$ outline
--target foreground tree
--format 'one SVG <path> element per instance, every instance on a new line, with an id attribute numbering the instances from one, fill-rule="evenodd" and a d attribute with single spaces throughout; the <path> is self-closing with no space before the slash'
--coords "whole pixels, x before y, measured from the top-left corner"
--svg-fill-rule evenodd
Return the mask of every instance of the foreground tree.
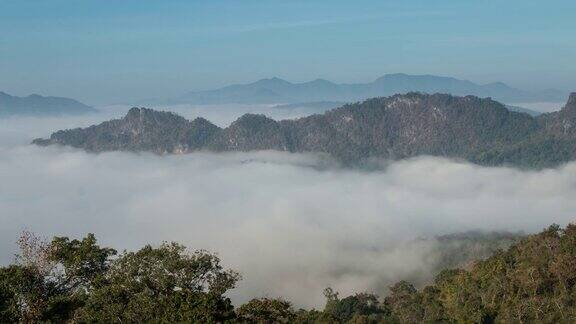
<path id="1" fill-rule="evenodd" d="M 95 284 L 109 268 L 109 257 L 117 253 L 112 249 L 99 247 L 94 236 L 90 234 L 82 240 L 70 240 L 66 238 L 56 237 L 52 242 L 48 243 L 29 232 L 23 232 L 18 242 L 21 253 L 17 256 L 16 263 L 6 268 L 0 269 L 0 293 L 3 297 L 0 303 L 0 321 L 12 321 L 16 319 L 27 322 L 46 321 L 63 321 L 69 319 L 73 311 L 81 306 Z"/>
<path id="2" fill-rule="evenodd" d="M 223 296 L 226 291 L 234 287 L 240 276 L 235 272 L 223 269 L 217 256 L 204 251 L 198 251 L 187 255 L 184 247 L 175 243 L 166 243 L 157 248 L 147 246 L 136 252 L 126 252 L 113 262 L 111 268 L 89 296 L 84 306 L 76 313 L 75 320 L 82 322 L 176 322 L 220 322 L 234 318 L 234 310 L 229 299 Z"/>
<path id="3" fill-rule="evenodd" d="M 238 308 L 237 313 L 239 321 L 254 323 L 288 323 L 293 322 L 296 317 L 296 314 L 292 307 L 290 302 L 280 299 L 259 298 L 261 299 L 253 299 Z"/>
<path id="4" fill-rule="evenodd" d="M 382 321 L 388 318 L 390 314 L 389 310 L 383 307 L 380 303 L 377 295 L 365 293 L 360 293 L 340 299 L 337 293 L 330 288 L 324 290 L 324 294 L 327 300 L 324 312 L 341 322 L 346 322 L 350 321 L 359 323 L 367 321 L 369 322 Z"/>
<path id="5" fill-rule="evenodd" d="M 166 243 L 157 248 L 147 246 L 136 252 L 126 252 L 113 260 L 116 250 L 98 247 L 95 237 L 91 234 L 81 240 L 73 240 L 63 237 L 56 237 L 49 244 L 29 232 L 24 232 L 19 241 L 21 251 L 14 264 L 0 269 L 0 322 L 132 322 L 162 321 L 167 322 L 219 322 L 234 318 L 235 314 L 229 299 L 222 295 L 233 287 L 240 277 L 236 272 L 223 269 L 217 256 L 204 251 L 199 251 L 189 254 L 182 245 Z"/>

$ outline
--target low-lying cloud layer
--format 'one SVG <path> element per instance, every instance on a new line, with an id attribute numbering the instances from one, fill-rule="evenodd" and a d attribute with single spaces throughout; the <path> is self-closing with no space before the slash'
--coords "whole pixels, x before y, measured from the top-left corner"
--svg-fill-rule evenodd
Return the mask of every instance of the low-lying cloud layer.
<path id="1" fill-rule="evenodd" d="M 16 251 L 15 241 L 20 231 L 26 229 L 47 237 L 62 235 L 78 237 L 93 231 L 103 244 L 119 248 L 134 249 L 148 243 L 157 244 L 163 241 L 178 241 L 193 249 L 206 249 L 218 252 L 226 265 L 240 271 L 244 278 L 231 295 L 237 303 L 256 296 L 282 296 L 295 302 L 297 306 L 322 306 L 322 288 L 330 286 L 344 294 L 366 290 L 378 290 L 394 281 L 408 277 L 427 276 L 434 254 L 434 244 L 413 242 L 415 238 L 479 229 L 484 230 L 536 231 L 553 223 L 567 224 L 576 214 L 576 162 L 557 169 L 529 172 L 505 168 L 484 168 L 465 163 L 427 157 L 392 163 L 380 171 L 343 170 L 322 156 L 271 152 L 211 154 L 201 153 L 178 156 L 119 153 L 89 154 L 76 150 L 54 147 L 42 148 L 20 144 L 25 142 L 20 132 L 25 126 L 1 129 L 0 153 L 0 264 L 11 262 Z"/>

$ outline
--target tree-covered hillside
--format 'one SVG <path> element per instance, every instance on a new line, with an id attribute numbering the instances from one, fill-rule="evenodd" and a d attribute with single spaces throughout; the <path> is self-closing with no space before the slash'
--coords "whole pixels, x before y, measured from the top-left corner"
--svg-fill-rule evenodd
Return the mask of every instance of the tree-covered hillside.
<path id="1" fill-rule="evenodd" d="M 564 229 L 554 225 L 538 234 L 528 236 L 506 250 L 499 250 L 487 259 L 470 264 L 464 269 L 447 269 L 440 272 L 431 284 L 420 289 L 405 280 L 395 283 L 384 296 L 363 292 L 343 298 L 330 288 L 325 289 L 326 304 L 323 310 L 296 310 L 289 301 L 279 298 L 257 298 L 235 308 L 225 293 L 234 287 L 241 276 L 236 272 L 222 268 L 218 256 L 205 251 L 187 252 L 184 247 L 175 243 L 165 243 L 158 247 L 146 246 L 135 252 L 123 252 L 118 254 L 116 250 L 99 246 L 94 236 L 90 235 L 80 240 L 58 237 L 47 243 L 29 233 L 23 233 L 19 241 L 21 250 L 14 264 L 0 268 L 0 322 L 96 322 L 117 323 L 170 322 L 313 323 L 570 323 L 576 321 L 576 225 L 570 225 Z M 479 242 L 472 235 L 469 243 Z"/>

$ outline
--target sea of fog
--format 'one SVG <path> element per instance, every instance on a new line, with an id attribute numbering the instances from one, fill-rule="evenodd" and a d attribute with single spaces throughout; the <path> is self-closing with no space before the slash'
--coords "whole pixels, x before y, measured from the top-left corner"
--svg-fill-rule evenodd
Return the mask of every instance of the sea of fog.
<path id="1" fill-rule="evenodd" d="M 35 137 L 46 137 L 54 130 L 88 125 L 123 115 L 129 107 L 115 106 L 102 109 L 103 113 L 82 117 L 40 118 L 13 118 L 0 120 L 0 264 L 10 263 L 17 251 L 15 242 L 21 230 L 29 230 L 47 238 L 57 235 L 80 237 L 88 233 L 95 233 L 101 244 L 131 250 L 148 243 L 158 244 L 164 241 L 177 241 L 193 249 L 205 249 L 219 253 L 225 265 L 241 272 L 243 279 L 230 295 L 237 304 L 253 297 L 284 297 L 295 302 L 296 306 L 321 307 L 323 302 L 322 290 L 329 285 L 344 295 L 353 292 L 380 290 L 397 280 L 426 274 L 436 252 L 433 243 L 415 244 L 414 239 L 471 230 L 500 230 L 534 232 L 554 223 L 564 225 L 574 220 L 576 210 L 576 162 L 554 169 L 535 171 L 521 171 L 509 168 L 487 168 L 441 158 L 423 157 L 388 164 L 386 168 L 374 171 L 342 169 L 334 162 L 313 154 L 293 154 L 274 152 L 208 154 L 204 153 L 168 156 L 116 152 L 96 154 L 60 147 L 37 147 L 27 144 Z M 279 111 L 266 106 L 228 106 L 193 107 L 183 106 L 168 108 L 190 118 L 200 115 L 224 127 L 244 112 L 265 113 L 275 118 L 293 118 L 309 113 L 305 111 Z"/>

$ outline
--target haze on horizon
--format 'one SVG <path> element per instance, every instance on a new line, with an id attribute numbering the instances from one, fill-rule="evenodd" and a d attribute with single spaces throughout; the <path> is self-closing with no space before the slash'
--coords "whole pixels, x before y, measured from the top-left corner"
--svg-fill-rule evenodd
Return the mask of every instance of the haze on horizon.
<path id="1" fill-rule="evenodd" d="M 369 82 L 386 73 L 430 74 L 450 76 L 482 83 L 500 81 L 525 90 L 553 88 L 569 91 L 576 85 L 576 66 L 570 61 L 576 54 L 576 44 L 572 41 L 576 23 L 572 17 L 576 4 L 567 0 L 555 1 L 553 6 L 543 1 L 530 2 L 515 0 L 505 2 L 494 0 L 467 2 L 452 0 L 432 1 L 363 1 L 351 3 L 344 1 L 152 1 L 130 0 L 120 2 L 107 0 L 89 1 L 52 0 L 48 2 L 0 0 L 0 90 L 16 95 L 35 93 L 71 97 L 95 105 L 158 97 L 164 98 L 180 95 L 192 90 L 203 90 L 275 76 L 294 82 L 323 78 L 336 82 Z"/>

